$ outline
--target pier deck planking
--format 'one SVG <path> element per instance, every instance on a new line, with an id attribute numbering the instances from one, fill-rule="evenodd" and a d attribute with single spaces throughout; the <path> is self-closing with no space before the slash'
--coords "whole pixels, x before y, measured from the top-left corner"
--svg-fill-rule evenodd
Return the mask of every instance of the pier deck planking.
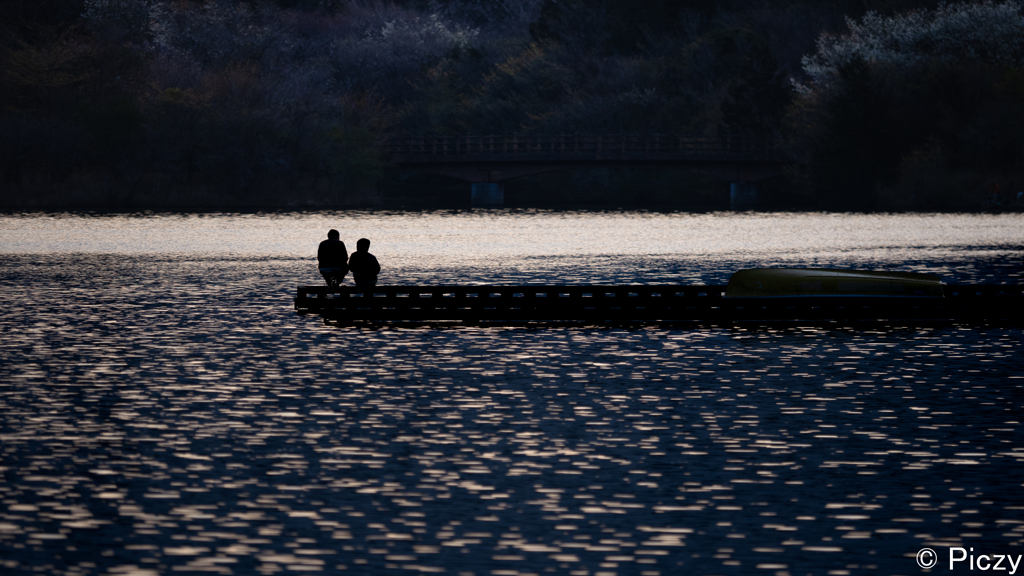
<path id="1" fill-rule="evenodd" d="M 369 289 L 351 286 L 332 287 L 299 287 L 294 305 L 298 314 L 318 314 L 331 324 L 432 324 L 483 325 L 568 324 L 591 325 L 785 323 L 856 322 L 890 322 L 921 323 L 959 321 L 1021 323 L 1024 319 L 1024 285 L 945 285 L 943 298 L 845 296 L 835 297 L 725 298 L 726 285 L 656 285 L 606 286 L 584 285 L 558 286 L 529 285 L 523 286 L 380 286 Z"/>

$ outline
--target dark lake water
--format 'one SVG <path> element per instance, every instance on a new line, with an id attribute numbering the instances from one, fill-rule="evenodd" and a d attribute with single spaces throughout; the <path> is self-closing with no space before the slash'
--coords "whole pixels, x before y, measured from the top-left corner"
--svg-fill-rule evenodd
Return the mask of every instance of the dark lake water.
<path id="1" fill-rule="evenodd" d="M 462 212 L 116 216 L 0 215 L 0 574 L 446 574 L 462 576 L 740 574 L 922 574 L 915 555 L 927 546 L 940 560 L 931 573 L 974 573 L 966 560 L 949 569 L 950 549 L 973 555 L 1024 555 L 1024 348 L 1022 328 L 985 326 L 670 330 L 561 328 L 359 329 L 328 327 L 291 309 L 296 285 L 321 283 L 314 262 L 316 243 L 334 226 L 350 248 L 365 235 L 384 268 L 381 284 L 520 283 L 723 283 L 738 269 L 759 266 L 831 267 L 934 272 L 950 283 L 1023 283 L 1024 217 L 1015 215 L 674 214 L 499 211 Z"/>

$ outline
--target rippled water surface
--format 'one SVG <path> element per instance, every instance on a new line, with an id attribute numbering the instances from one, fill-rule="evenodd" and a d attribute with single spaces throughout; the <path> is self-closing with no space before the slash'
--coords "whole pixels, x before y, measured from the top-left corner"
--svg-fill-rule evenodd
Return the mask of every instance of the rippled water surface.
<path id="1" fill-rule="evenodd" d="M 327 227 L 338 228 L 349 247 L 365 235 L 385 269 L 380 283 L 724 283 L 736 269 L 755 266 L 823 266 L 934 272 L 950 283 L 1023 283 L 1024 219 L 1019 215 L 923 215 L 578 213 L 499 210 L 455 213 L 361 213 L 183 216 L 0 215 L 0 574 L 140 574 L 443 573 L 455 575 L 919 574 L 915 553 L 927 545 L 940 555 L 935 573 L 971 573 L 965 561 L 948 571 L 948 547 L 973 548 L 973 554 L 1024 554 L 1024 366 L 1021 328 L 985 326 L 672 330 L 563 328 L 355 329 L 329 327 L 291 310 L 296 285 L 320 283 L 312 256 Z"/>

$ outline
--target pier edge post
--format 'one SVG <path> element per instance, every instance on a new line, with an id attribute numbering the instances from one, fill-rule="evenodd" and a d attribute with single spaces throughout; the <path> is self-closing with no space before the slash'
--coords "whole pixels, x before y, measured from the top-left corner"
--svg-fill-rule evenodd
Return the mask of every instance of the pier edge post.
<path id="1" fill-rule="evenodd" d="M 502 206 L 504 203 L 504 192 L 502 183 L 492 182 L 477 182 L 472 183 L 471 202 L 472 206 Z"/>
<path id="2" fill-rule="evenodd" d="M 756 183 L 748 182 L 735 182 L 730 185 L 730 209 L 739 211 L 755 209 L 759 203 L 759 189 Z"/>

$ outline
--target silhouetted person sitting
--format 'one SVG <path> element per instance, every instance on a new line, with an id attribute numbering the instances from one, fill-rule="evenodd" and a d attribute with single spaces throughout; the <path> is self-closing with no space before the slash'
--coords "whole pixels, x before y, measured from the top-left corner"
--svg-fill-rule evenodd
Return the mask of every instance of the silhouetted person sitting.
<path id="1" fill-rule="evenodd" d="M 328 286 L 333 288 L 338 286 L 348 272 L 348 255 L 345 245 L 339 238 L 339 232 L 333 229 L 328 232 L 328 239 L 321 242 L 318 249 L 318 267 Z"/>
<path id="2" fill-rule="evenodd" d="M 349 268 L 352 272 L 356 286 L 375 286 L 377 281 L 377 276 L 380 271 L 380 266 L 376 258 L 367 251 L 371 243 L 368 239 L 362 238 L 357 241 L 357 251 L 352 254 L 349 260 Z"/>

